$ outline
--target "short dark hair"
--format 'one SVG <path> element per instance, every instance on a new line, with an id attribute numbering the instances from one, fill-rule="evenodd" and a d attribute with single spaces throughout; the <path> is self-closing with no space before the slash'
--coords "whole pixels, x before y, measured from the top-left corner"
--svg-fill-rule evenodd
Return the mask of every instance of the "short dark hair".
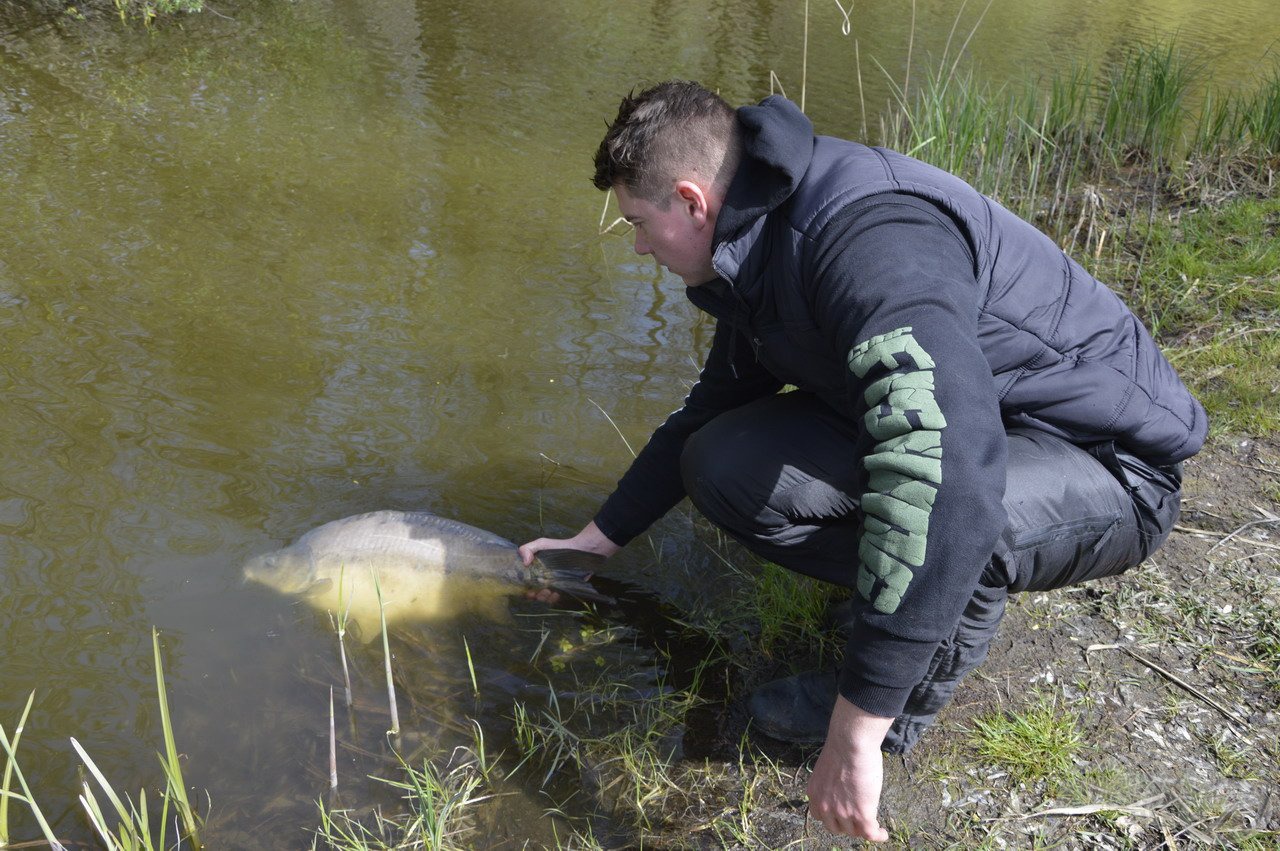
<path id="1" fill-rule="evenodd" d="M 726 188 L 737 166 L 739 145 L 735 110 L 721 97 L 695 82 L 674 80 L 660 83 L 637 94 L 632 93 L 622 99 L 616 118 L 610 125 L 595 155 L 594 185 L 603 191 L 622 184 L 633 194 L 653 203 L 660 203 L 668 199 L 675 180 L 697 177 L 722 189 Z"/>

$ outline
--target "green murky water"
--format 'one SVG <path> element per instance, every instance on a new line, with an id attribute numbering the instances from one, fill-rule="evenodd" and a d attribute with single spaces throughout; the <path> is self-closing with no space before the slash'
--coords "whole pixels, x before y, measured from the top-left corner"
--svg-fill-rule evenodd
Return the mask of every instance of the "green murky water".
<path id="1" fill-rule="evenodd" d="M 29 779 L 61 835 L 85 838 L 68 736 L 76 735 L 123 789 L 154 783 L 159 732 L 148 644 L 151 624 L 162 629 L 174 712 L 191 782 L 211 794 L 211 838 L 222 847 L 303 846 L 327 775 L 323 728 L 338 659 L 324 618 L 240 582 L 239 564 L 327 520 L 376 508 L 429 508 L 517 539 L 577 530 L 630 458 L 599 404 L 635 445 L 682 397 L 708 335 L 674 283 L 619 238 L 597 236 L 602 197 L 589 186 L 590 156 L 619 96 L 635 84 L 676 76 L 698 78 L 738 103 L 768 94 L 771 70 L 799 97 L 803 16 L 800 2 L 587 3 L 575 0 L 481 4 L 397 0 L 213 3 L 212 12 L 143 34 L 104 18 L 78 24 L 4 9 L 0 24 L 0 722 L 12 727 L 30 690 L 38 693 L 22 749 Z M 993 0 L 968 49 L 994 77 L 1113 59 L 1134 41 L 1179 33 L 1221 81 L 1247 83 L 1280 41 L 1280 14 L 1273 0 L 1225 0 L 1209 12 L 1189 0 Z M 920 0 L 914 18 L 908 3 L 857 3 L 847 37 L 837 3 L 812 3 L 805 105 L 822 132 L 852 134 L 859 123 L 856 54 L 871 112 L 888 94 L 872 57 L 901 80 L 908 59 L 942 55 L 959 13 L 952 52 L 979 18 L 983 4 Z M 400 641 L 416 736 L 428 744 L 454 721 L 473 714 L 500 727 L 510 705 L 500 686 L 483 706 L 472 702 L 455 630 Z M 671 516 L 643 543 L 619 557 L 611 573 L 687 606 L 712 565 L 693 540 L 687 516 Z M 517 630 L 473 627 L 478 657 L 495 671 L 534 649 L 543 628 L 535 616 Z M 489 844 L 546 841 L 541 799 L 527 789 Z M 368 739 L 378 740 L 377 652 L 357 647 Z M 348 796 L 358 806 L 392 797 L 354 778 Z M 344 772 L 368 767 L 347 753 Z"/>

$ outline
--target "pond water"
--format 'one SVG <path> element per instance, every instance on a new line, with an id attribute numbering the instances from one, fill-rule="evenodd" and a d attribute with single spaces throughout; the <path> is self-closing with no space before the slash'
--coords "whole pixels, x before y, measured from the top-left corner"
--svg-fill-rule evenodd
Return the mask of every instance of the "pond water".
<path id="1" fill-rule="evenodd" d="M 159 728 L 149 642 L 153 624 L 161 630 L 177 732 L 191 785 L 209 792 L 211 842 L 220 847 L 304 846 L 326 784 L 327 687 L 337 682 L 336 642 L 326 617 L 240 580 L 242 562 L 333 518 L 381 508 L 426 508 L 520 540 L 575 531 L 590 516 L 630 458 L 619 432 L 637 448 L 688 388 L 709 335 L 675 282 L 617 236 L 598 235 L 603 197 L 589 185 L 591 155 L 621 95 L 635 85 L 676 76 L 699 79 L 738 104 L 768 95 L 772 71 L 793 98 L 805 80 L 806 107 L 821 132 L 850 135 L 859 124 L 858 65 L 869 110 L 888 96 L 880 66 L 896 78 L 961 43 L 994 80 L 1116 58 L 1134 41 L 1178 35 L 1220 83 L 1246 85 L 1277 57 L 1280 17 L 1274 0 L 1224 0 L 1211 10 L 1189 0 L 995 0 L 990 4 L 924 0 L 910 3 L 857 3 L 846 37 L 839 3 L 812 3 L 807 67 L 802 74 L 803 4 L 776 0 L 616 3 L 551 0 L 482 4 L 395 0 L 212 1 L 209 12 L 145 32 L 102 15 L 83 22 L 5 8 L 0 16 L 0 518 L 0 721 L 11 731 L 31 690 L 37 700 L 20 750 L 30 783 L 61 836 L 88 840 L 68 737 L 75 735 L 123 790 L 156 783 Z M 519 601 L 517 627 L 475 625 L 396 636 L 412 738 L 427 753 L 470 716 L 503 730 L 514 658 L 521 682 L 546 674 L 530 661 L 548 629 L 581 635 L 580 622 Z M 607 574 L 686 609 L 706 603 L 697 590 L 718 567 L 698 542 L 687 512 L 678 511 L 612 562 Z M 361 808 L 396 796 L 360 779 L 381 736 L 378 647 L 353 646 L 364 717 L 343 761 L 350 804 Z M 475 842 L 493 847 L 550 841 L 535 785 L 513 788 L 512 815 Z M 459 637 L 463 631 L 491 690 L 475 702 Z M 652 665 L 644 648 L 618 665 Z M 30 820 L 18 815 L 19 839 L 35 836 Z"/>

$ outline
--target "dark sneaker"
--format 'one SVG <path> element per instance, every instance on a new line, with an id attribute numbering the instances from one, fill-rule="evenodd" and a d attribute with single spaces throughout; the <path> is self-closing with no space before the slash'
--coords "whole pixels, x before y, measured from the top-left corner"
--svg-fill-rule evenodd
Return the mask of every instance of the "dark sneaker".
<path id="1" fill-rule="evenodd" d="M 827 627 L 836 632 L 841 639 L 847 640 L 849 636 L 849 630 L 855 618 L 859 604 L 856 598 L 848 597 L 829 604 L 824 615 L 824 621 Z"/>
<path id="2" fill-rule="evenodd" d="M 754 690 L 750 696 L 748 708 L 753 721 L 752 728 L 780 741 L 803 745 L 819 745 L 825 741 L 830 719 L 837 697 L 837 674 L 833 672 L 815 672 L 800 674 L 768 682 Z"/>

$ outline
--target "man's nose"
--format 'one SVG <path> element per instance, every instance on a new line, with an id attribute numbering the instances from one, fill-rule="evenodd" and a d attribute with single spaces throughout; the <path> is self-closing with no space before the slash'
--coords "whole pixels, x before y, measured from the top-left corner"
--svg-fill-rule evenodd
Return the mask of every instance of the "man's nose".
<path id="1" fill-rule="evenodd" d="M 635 252 L 639 255 L 646 255 L 650 253 L 650 248 L 645 240 L 640 235 L 639 230 L 636 233 L 634 248 Z"/>

